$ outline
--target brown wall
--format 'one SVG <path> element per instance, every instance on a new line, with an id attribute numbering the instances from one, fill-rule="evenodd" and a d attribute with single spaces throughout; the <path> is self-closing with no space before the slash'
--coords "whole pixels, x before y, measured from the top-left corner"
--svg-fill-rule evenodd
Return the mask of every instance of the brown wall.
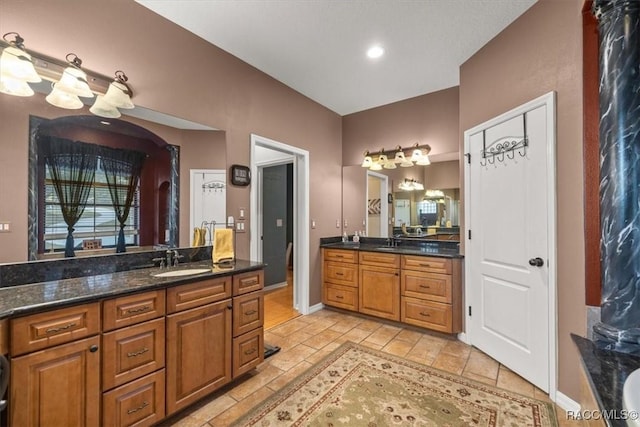
<path id="1" fill-rule="evenodd" d="M 551 91 L 557 92 L 557 255 L 557 281 L 558 359 L 559 391 L 579 402 L 578 372 L 580 364 L 576 350 L 569 336 L 571 332 L 583 335 L 585 331 L 584 278 L 584 217 L 582 183 L 583 179 L 582 142 L 582 0 L 541 0 L 463 64 L 460 71 L 460 149 L 464 131 L 508 110 Z M 474 286 L 467 281 L 466 286 Z"/>
<path id="2" fill-rule="evenodd" d="M 378 151 L 382 148 L 389 150 L 399 145 L 404 148 L 417 143 L 430 145 L 432 155 L 459 151 L 458 135 L 459 121 L 459 87 L 453 87 L 444 90 L 416 97 L 379 107 L 348 115 L 343 117 L 343 150 L 342 155 L 343 165 L 347 166 L 361 164 L 364 150 Z"/>
<path id="3" fill-rule="evenodd" d="M 91 1 L 71 0 L 52 3 L 46 0 L 0 0 L 0 30 L 4 33 L 17 30 L 24 38 L 27 48 L 58 58 L 64 58 L 67 53 L 74 52 L 81 58 L 85 68 L 108 75 L 119 69 L 126 71 L 134 91 L 134 104 L 224 130 L 226 135 L 226 163 L 249 164 L 250 135 L 253 133 L 310 151 L 310 212 L 317 225 L 310 232 L 310 304 L 320 303 L 319 237 L 335 234 L 335 218 L 340 218 L 340 203 L 326 203 L 341 194 L 341 140 L 341 120 L 339 116 L 245 63 L 130 0 Z M 0 220 L 11 221 L 17 232 L 0 235 L 0 252 L 0 262 L 24 260 L 26 256 L 26 157 L 22 143 L 26 145 L 28 117 L 22 115 L 7 123 L 2 115 L 3 126 L 0 130 L 0 144 L 3 150 L 16 155 L 7 171 L 0 164 Z M 249 206 L 249 189 L 229 186 L 227 193 L 228 213 L 237 216 L 236 208 Z M 238 237 L 238 256 L 248 258 L 250 232 Z M 1 103 L 7 108 L 17 102 L 16 97 L 1 95 Z M 68 114 L 58 109 L 54 115 Z M 7 198 L 18 203 L 6 204 Z"/>

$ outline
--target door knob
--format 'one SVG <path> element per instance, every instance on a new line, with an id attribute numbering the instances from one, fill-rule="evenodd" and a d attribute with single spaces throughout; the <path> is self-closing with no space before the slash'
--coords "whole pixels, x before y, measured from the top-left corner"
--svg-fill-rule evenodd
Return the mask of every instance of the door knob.
<path id="1" fill-rule="evenodd" d="M 544 265 L 544 262 L 542 258 L 538 257 L 537 257 L 529 260 L 529 264 L 532 266 L 540 267 Z"/>

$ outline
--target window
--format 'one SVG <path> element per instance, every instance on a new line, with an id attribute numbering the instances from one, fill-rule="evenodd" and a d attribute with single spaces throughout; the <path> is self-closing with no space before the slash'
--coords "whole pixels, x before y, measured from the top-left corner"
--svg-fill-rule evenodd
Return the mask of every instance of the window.
<path id="1" fill-rule="evenodd" d="M 101 241 L 100 247 L 115 247 L 120 227 L 115 212 L 107 184 L 106 175 L 98 158 L 98 167 L 95 174 L 95 181 L 91 190 L 84 212 L 75 226 L 73 234 L 75 250 L 83 249 L 83 241 L 90 240 L 97 240 Z M 64 251 L 67 237 L 67 226 L 63 218 L 59 201 L 54 188 L 49 168 L 46 166 L 44 184 L 44 232 L 43 237 L 44 245 L 43 252 L 54 251 Z M 125 245 L 130 246 L 139 245 L 140 214 L 140 185 L 138 184 L 125 228 Z M 127 180 L 123 178 L 121 186 L 125 189 Z"/>

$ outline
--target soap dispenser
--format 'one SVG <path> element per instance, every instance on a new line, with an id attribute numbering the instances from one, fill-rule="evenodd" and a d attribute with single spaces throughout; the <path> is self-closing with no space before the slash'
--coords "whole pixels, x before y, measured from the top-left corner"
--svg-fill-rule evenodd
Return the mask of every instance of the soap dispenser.
<path id="1" fill-rule="evenodd" d="M 348 236 L 346 232 L 347 231 L 343 232 L 342 238 L 342 242 L 345 243 L 348 241 Z"/>
<path id="2" fill-rule="evenodd" d="M 359 235 L 357 229 L 354 234 L 353 241 L 353 242 L 358 243 L 359 241 Z"/>

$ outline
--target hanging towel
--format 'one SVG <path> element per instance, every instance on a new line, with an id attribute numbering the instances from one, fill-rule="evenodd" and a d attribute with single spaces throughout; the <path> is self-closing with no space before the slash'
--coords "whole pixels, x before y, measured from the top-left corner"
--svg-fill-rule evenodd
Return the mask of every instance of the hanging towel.
<path id="1" fill-rule="evenodd" d="M 194 233 L 192 246 L 195 247 L 200 246 L 204 246 L 206 243 L 206 239 L 207 229 L 205 228 L 200 228 L 196 227 L 195 229 L 194 227 Z"/>
<path id="2" fill-rule="evenodd" d="M 234 261 L 234 247 L 233 234 L 234 230 L 224 228 L 226 229 L 215 229 L 214 234 L 214 242 L 212 255 L 213 263 L 215 264 Z"/>

